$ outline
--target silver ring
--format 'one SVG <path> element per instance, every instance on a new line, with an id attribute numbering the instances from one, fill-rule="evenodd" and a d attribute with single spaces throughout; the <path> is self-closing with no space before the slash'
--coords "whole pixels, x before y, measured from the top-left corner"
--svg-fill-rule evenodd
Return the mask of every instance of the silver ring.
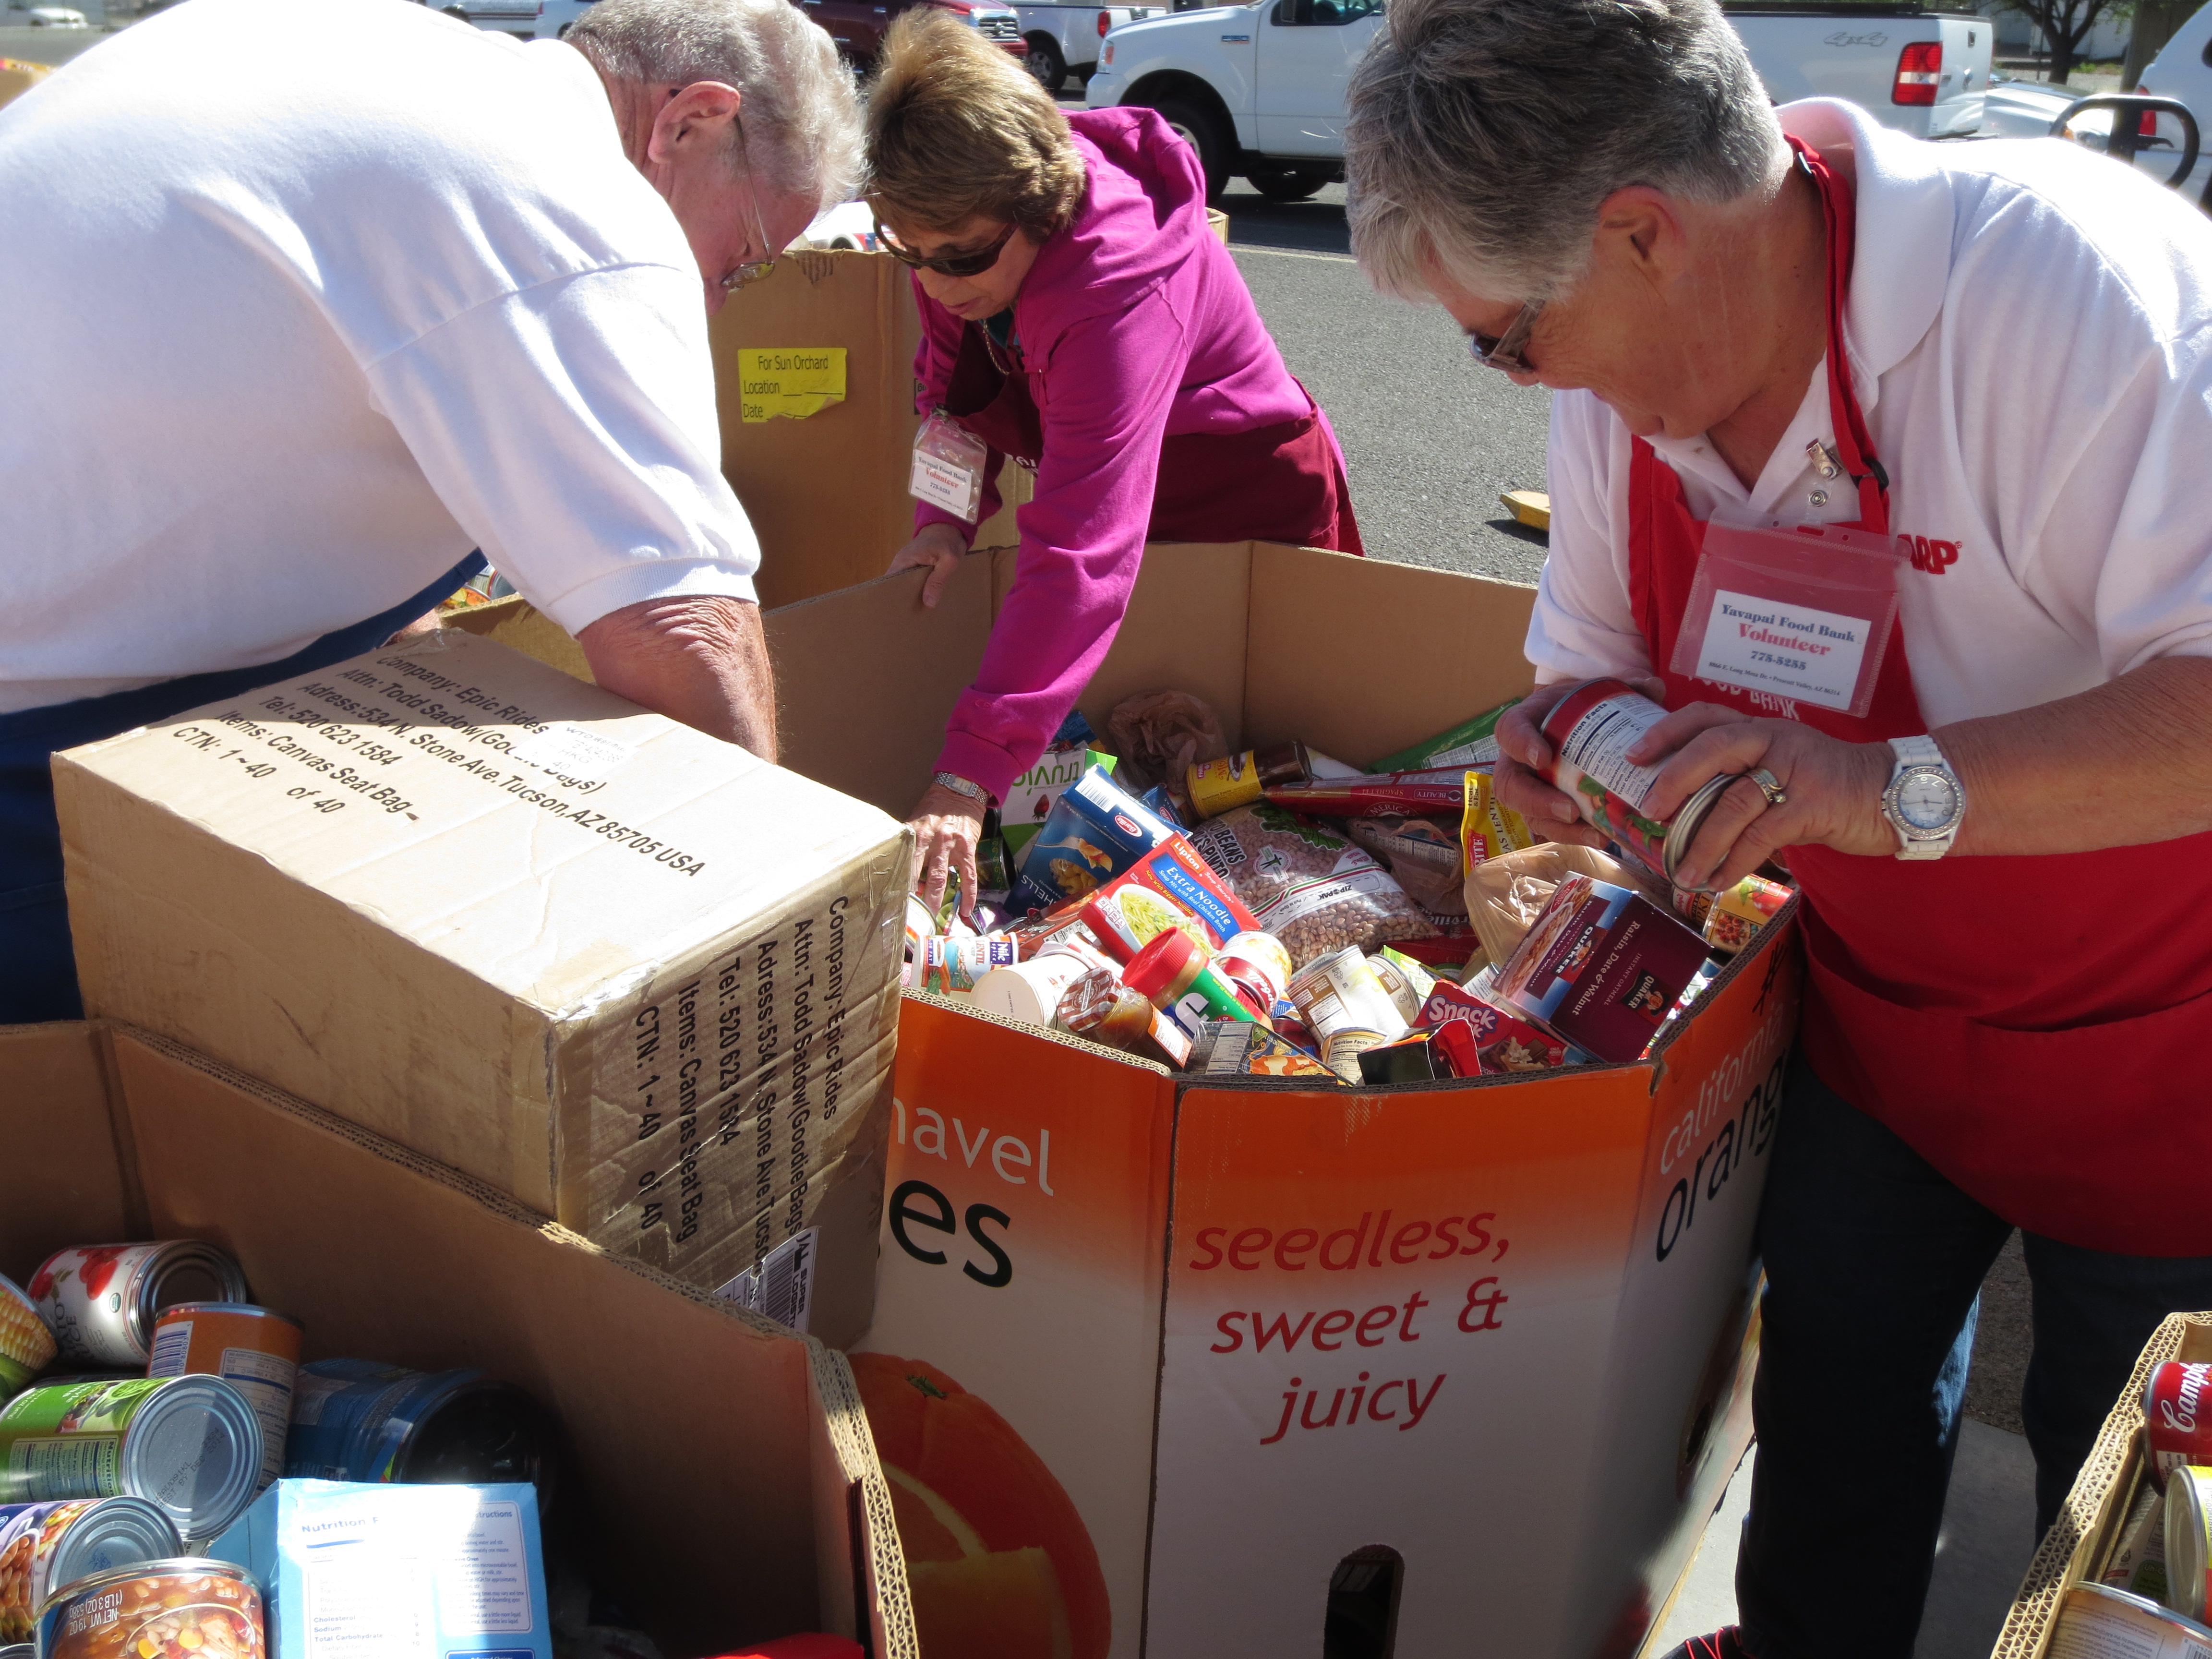
<path id="1" fill-rule="evenodd" d="M 1760 767 L 1754 769 L 1746 775 L 1760 790 L 1768 807 L 1779 807 L 1787 804 L 1789 796 L 1780 781 L 1769 769 Z"/>

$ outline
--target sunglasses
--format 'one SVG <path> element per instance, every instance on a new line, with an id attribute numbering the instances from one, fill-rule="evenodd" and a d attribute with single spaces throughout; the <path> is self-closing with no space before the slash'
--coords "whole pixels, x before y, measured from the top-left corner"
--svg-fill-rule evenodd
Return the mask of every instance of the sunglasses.
<path id="1" fill-rule="evenodd" d="M 1469 330 L 1468 339 L 1473 356 L 1478 362 L 1507 373 L 1531 372 L 1522 353 L 1547 302 L 1538 300 L 1526 302 L 1503 335 L 1491 336 Z"/>
<path id="2" fill-rule="evenodd" d="M 720 286 L 726 293 L 733 294 L 750 283 L 763 279 L 772 271 L 776 262 L 771 252 L 769 257 L 736 264 L 721 280 Z M 740 145 L 746 156 L 748 191 L 759 246 L 764 252 L 769 251 L 769 241 L 761 214 L 757 186 L 751 175 L 741 118 L 734 118 L 737 121 Z"/>
<path id="3" fill-rule="evenodd" d="M 960 278 L 975 276 L 992 268 L 1018 228 L 1012 224 L 988 247 L 974 252 L 927 258 L 901 244 L 883 224 L 878 215 L 874 220 L 877 239 L 881 248 L 910 268 L 927 270 L 948 276 Z"/>

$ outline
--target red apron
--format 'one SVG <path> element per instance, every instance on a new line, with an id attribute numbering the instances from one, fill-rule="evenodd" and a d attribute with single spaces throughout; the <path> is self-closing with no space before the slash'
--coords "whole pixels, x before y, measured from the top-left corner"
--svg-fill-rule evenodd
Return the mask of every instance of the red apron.
<path id="1" fill-rule="evenodd" d="M 1239 433 L 1169 434 L 1163 441 L 1146 541 L 1204 542 L 1257 539 L 1364 554 L 1340 458 L 1318 410 L 1309 398 L 1310 412 L 1299 419 Z M 1030 372 L 1018 356 L 1001 352 L 979 324 L 963 331 L 961 349 L 948 384 L 944 406 L 962 427 L 995 449 L 1033 467 L 1043 458 L 1044 438 L 1042 417 L 1027 383 Z"/>
<path id="2" fill-rule="evenodd" d="M 2165 843 L 2065 855 L 1901 860 L 1801 846 L 1788 852 L 1803 888 L 1809 975 L 1802 1032 L 1808 1057 L 1826 1084 L 1898 1133 L 1960 1188 L 2014 1224 L 2075 1245 L 2143 1256 L 2212 1255 L 2212 1209 L 2168 1175 L 2212 1168 L 2212 1119 L 2203 1079 L 2212 1063 L 2212 954 L 2203 918 L 2212 912 L 2212 834 Z M 1655 665 L 1670 665 L 1704 538 L 1673 470 L 1638 438 L 1629 480 L 1631 599 Z M 1888 486 L 1850 382 L 1842 327 L 1853 249 L 1853 191 L 1793 138 L 1822 195 L 1829 253 L 1827 374 L 1836 452 L 1860 496 L 1860 528 L 1889 532 Z M 1928 732 L 1914 694 L 1900 620 L 1895 626 L 1864 719 L 1799 704 L 1792 717 L 1846 742 L 1869 743 Z M 1668 707 L 1703 701 L 1771 718 L 1752 694 L 1666 672 Z"/>

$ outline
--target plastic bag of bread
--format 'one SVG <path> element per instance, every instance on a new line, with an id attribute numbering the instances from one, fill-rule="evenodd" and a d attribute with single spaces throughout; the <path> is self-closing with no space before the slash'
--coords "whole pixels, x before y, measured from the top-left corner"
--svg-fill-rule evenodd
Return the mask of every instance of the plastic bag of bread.
<path id="1" fill-rule="evenodd" d="M 1389 943 L 1435 938 L 1438 931 L 1394 876 L 1364 849 L 1299 816 L 1264 802 L 1234 809 L 1200 825 L 1188 838 L 1212 869 L 1257 920 L 1259 929 L 1274 935 L 1289 952 L 1295 970 L 1332 951 L 1352 946 L 1365 953 Z"/>

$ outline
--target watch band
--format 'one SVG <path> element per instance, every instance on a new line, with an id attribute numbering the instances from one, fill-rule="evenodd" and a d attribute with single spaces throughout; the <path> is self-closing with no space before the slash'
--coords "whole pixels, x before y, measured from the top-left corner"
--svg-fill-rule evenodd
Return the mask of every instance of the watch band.
<path id="1" fill-rule="evenodd" d="M 1929 735 L 1919 735 L 1888 739 L 1896 761 L 1882 803 L 1882 812 L 1897 835 L 1899 845 L 1895 857 L 1906 860 L 1930 860 L 1942 857 L 1954 847 L 1965 806 L 1963 789 L 1940 747 Z M 1954 794 L 1954 811 L 1949 827 L 1936 834 L 1919 830 L 1908 823 L 1896 801 L 1901 785 L 1908 774 L 1916 771 L 1938 772 Z"/>
<path id="2" fill-rule="evenodd" d="M 955 773 L 940 770 L 933 774 L 933 782 L 988 807 L 991 797 L 983 787 Z"/>

